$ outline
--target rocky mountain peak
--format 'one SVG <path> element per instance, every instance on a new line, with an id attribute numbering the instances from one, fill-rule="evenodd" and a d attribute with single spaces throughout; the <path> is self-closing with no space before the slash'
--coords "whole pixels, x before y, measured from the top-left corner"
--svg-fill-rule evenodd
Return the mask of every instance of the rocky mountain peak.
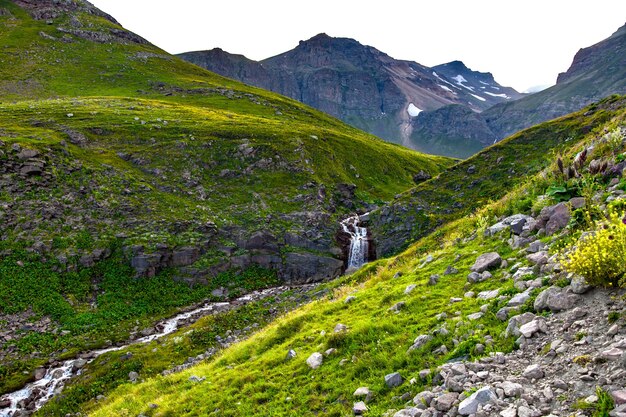
<path id="1" fill-rule="evenodd" d="M 593 68 L 607 66 L 611 67 L 617 73 L 626 66 L 626 25 L 621 27 L 608 38 L 596 44 L 586 48 L 582 48 L 577 52 L 569 69 L 565 72 L 558 75 L 557 84 L 566 83 L 582 75 L 588 76 L 590 72 Z"/>

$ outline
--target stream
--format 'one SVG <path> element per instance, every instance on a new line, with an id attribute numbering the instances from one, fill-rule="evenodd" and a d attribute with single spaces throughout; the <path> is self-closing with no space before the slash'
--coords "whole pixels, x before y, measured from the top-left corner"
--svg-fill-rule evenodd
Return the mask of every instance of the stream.
<path id="1" fill-rule="evenodd" d="M 253 292 L 228 302 L 208 302 L 192 310 L 180 313 L 173 317 L 159 322 L 154 327 L 159 330 L 154 334 L 136 339 L 123 346 L 113 347 L 92 351 L 77 358 L 64 361 L 61 365 L 48 368 L 43 378 L 28 384 L 23 388 L 12 393 L 2 395 L 0 401 L 10 401 L 10 406 L 0 409 L 0 417 L 13 417 L 29 415 L 39 409 L 55 396 L 61 392 L 67 380 L 81 373 L 81 369 L 96 358 L 106 353 L 121 350 L 133 345 L 148 343 L 177 331 L 181 327 L 189 324 L 190 319 L 195 321 L 204 316 L 221 312 L 229 308 L 283 293 L 294 287 L 286 286 L 281 286 Z M 86 357 L 90 359 L 81 358 Z"/>

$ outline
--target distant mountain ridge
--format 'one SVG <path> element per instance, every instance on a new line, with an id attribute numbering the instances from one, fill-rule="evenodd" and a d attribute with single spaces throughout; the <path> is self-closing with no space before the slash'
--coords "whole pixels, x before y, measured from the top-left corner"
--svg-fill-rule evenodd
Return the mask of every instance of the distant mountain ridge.
<path id="1" fill-rule="evenodd" d="M 518 100 L 497 104 L 481 113 L 461 113 L 456 107 L 443 107 L 430 112 L 424 112 L 412 121 L 411 136 L 409 147 L 426 152 L 438 153 L 437 150 L 453 147 L 457 149 L 465 147 L 469 150 L 477 151 L 481 147 L 502 139 L 521 130 L 548 120 L 553 119 L 578 110 L 609 95 L 626 93 L 626 24 L 608 38 L 596 44 L 578 51 L 570 67 L 566 72 L 559 74 L 556 85 Z"/>
<path id="2" fill-rule="evenodd" d="M 354 126 L 372 133 L 389 141 L 411 146 L 410 138 L 413 128 L 411 121 L 422 111 L 434 110 L 450 104 L 463 105 L 478 113 L 496 104 L 523 96 L 510 87 L 503 87 L 496 82 L 491 74 L 472 71 L 458 60 L 431 69 L 416 62 L 397 60 L 371 46 L 365 46 L 355 40 L 347 38 L 334 38 L 322 33 L 300 43 L 296 48 L 282 54 L 257 62 L 240 55 L 230 54 L 218 48 L 208 51 L 199 51 L 180 54 L 181 58 L 222 75 L 294 98 L 336 117 Z"/>

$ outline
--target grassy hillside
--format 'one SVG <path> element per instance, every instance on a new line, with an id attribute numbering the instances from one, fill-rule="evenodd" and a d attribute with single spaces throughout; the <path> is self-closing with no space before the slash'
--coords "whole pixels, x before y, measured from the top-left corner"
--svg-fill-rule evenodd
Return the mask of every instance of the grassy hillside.
<path id="1" fill-rule="evenodd" d="M 208 297 L 213 289 L 224 287 L 230 296 L 286 280 L 301 281 L 331 278 L 341 272 L 344 254 L 336 240 L 338 220 L 354 212 L 380 204 L 414 185 L 412 176 L 422 170 L 435 174 L 453 162 L 449 159 L 424 155 L 391 145 L 287 98 L 229 80 L 179 60 L 117 25 L 114 20 L 83 1 L 0 1 L 0 277 L 0 393 L 14 389 L 34 377 L 33 370 L 53 358 L 71 357 L 82 350 L 125 340 L 136 326 L 146 326 L 180 308 Z"/>
<path id="2" fill-rule="evenodd" d="M 376 240 L 379 256 L 393 254 L 401 247 L 406 246 L 445 223 L 470 215 L 491 201 L 498 200 L 527 179 L 553 163 L 559 154 L 570 152 L 578 141 L 592 132 L 600 132 L 604 125 L 615 119 L 624 119 L 625 96 L 612 96 L 575 113 L 524 130 L 480 152 L 474 156 L 444 171 L 437 177 L 423 183 L 401 195 L 390 204 L 372 213 L 370 217 L 372 233 Z M 520 204 L 531 204 L 522 200 Z"/>
<path id="3" fill-rule="evenodd" d="M 496 317 L 496 313 L 525 287 L 513 283 L 512 274 L 522 267 L 530 267 L 526 283 L 539 279 L 539 287 L 528 291 L 529 298 L 516 312 L 532 311 L 536 295 L 547 285 L 567 286 L 569 276 L 556 267 L 534 266 L 525 249 L 514 247 L 509 230 L 489 236 L 482 233 L 500 217 L 514 213 L 537 214 L 541 208 L 561 201 L 562 196 L 553 192 L 560 187 L 572 187 L 572 182 L 564 184 L 558 170 L 556 154 L 568 165 L 582 148 L 591 149 L 588 159 L 605 159 L 616 165 L 624 160 L 624 135 L 619 133 L 615 142 L 608 141 L 608 133 L 624 129 L 626 114 L 622 99 L 613 98 L 598 106 L 607 116 L 593 124 L 579 115 L 552 122 L 551 131 L 571 131 L 576 122 L 578 135 L 568 138 L 566 145 L 555 149 L 552 161 L 533 171 L 492 198 L 497 201 L 485 202 L 471 214 L 448 223 L 412 245 L 400 255 L 371 263 L 356 273 L 329 285 L 328 297 L 289 313 L 243 342 L 229 348 L 216 357 L 183 372 L 166 376 L 146 377 L 144 382 L 123 384 L 105 399 L 90 402 L 84 410 L 96 417 L 120 415 L 173 416 L 213 415 L 228 416 L 306 416 L 310 415 L 341 416 L 350 414 L 356 388 L 366 386 L 374 393 L 367 403 L 368 415 L 382 415 L 386 410 L 402 408 L 417 392 L 437 383 L 428 372 L 444 362 L 461 358 L 473 358 L 514 349 L 514 340 L 505 336 L 506 321 Z M 586 184 L 594 184 L 594 210 L 613 200 L 623 216 L 623 203 L 607 196 L 606 188 L 610 183 L 617 191 L 626 189 L 626 183 L 619 171 L 611 174 L 597 175 L 584 174 Z M 497 251 L 509 265 L 494 270 L 491 277 L 482 282 L 470 283 L 466 278 L 479 254 Z M 572 221 L 565 232 L 554 236 L 528 235 L 550 245 L 550 255 L 573 242 L 588 225 L 578 223 L 587 208 L 573 212 Z M 520 135 L 485 152 L 519 152 Z M 306 359 L 314 352 L 324 352 L 323 364 L 315 370 L 307 366 Z M 397 388 L 388 388 L 384 376 L 398 371 L 405 381 Z M 432 335 L 431 339 L 416 350 L 408 351 L 418 335 Z M 571 196 L 582 195 L 591 198 L 586 190 L 570 188 Z M 531 130 L 525 138 L 541 147 Z M 558 400 L 573 404 L 576 399 L 564 395 Z M 499 289 L 494 298 L 480 292 Z M 292 359 L 286 355 L 291 349 L 297 353 Z M 464 184 L 467 180 L 459 177 L 454 184 Z M 431 282 L 434 274 L 438 275 L 438 282 Z"/>

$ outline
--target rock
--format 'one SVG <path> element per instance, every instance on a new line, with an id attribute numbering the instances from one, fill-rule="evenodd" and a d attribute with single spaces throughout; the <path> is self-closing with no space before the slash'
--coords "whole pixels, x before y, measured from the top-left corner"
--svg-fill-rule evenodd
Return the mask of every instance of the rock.
<path id="1" fill-rule="evenodd" d="M 459 404 L 458 411 L 459 415 L 468 415 L 476 413 L 478 409 L 479 405 L 483 405 L 489 403 L 495 402 L 498 398 L 492 388 L 487 386 L 480 389 L 465 399 Z"/>
<path id="2" fill-rule="evenodd" d="M 405 288 L 404 293 L 405 294 L 407 295 L 411 293 L 417 286 L 416 284 L 410 284 Z"/>
<path id="3" fill-rule="evenodd" d="M 429 277 L 428 285 L 433 286 L 437 284 L 440 278 L 441 277 L 437 274 L 434 274 Z"/>
<path id="4" fill-rule="evenodd" d="M 511 317 L 508 323 L 505 333 L 506 337 L 512 336 L 516 337 L 521 335 L 520 328 L 521 326 L 534 320 L 536 317 L 533 313 L 528 312 L 523 314 Z"/>
<path id="5" fill-rule="evenodd" d="M 569 223 L 571 216 L 568 206 L 564 203 L 559 203 L 553 206 L 544 207 L 541 211 L 534 226 L 534 230 L 545 230 L 545 234 L 548 236 L 552 235 L 563 228 Z"/>
<path id="6" fill-rule="evenodd" d="M 453 275 L 458 273 L 459 272 L 458 269 L 455 268 L 451 266 L 447 266 L 446 270 L 444 271 L 443 275 Z"/>
<path id="7" fill-rule="evenodd" d="M 505 381 L 500 384 L 500 386 L 503 390 L 506 397 L 520 397 L 523 392 L 523 388 L 521 384 L 512 382 L 510 381 Z"/>
<path id="8" fill-rule="evenodd" d="M 433 339 L 434 338 L 430 335 L 421 335 L 415 338 L 413 345 L 409 348 L 408 352 L 413 351 L 411 350 L 419 349 L 425 345 L 427 343 Z"/>
<path id="9" fill-rule="evenodd" d="M 477 272 L 470 272 L 467 277 L 467 281 L 470 283 L 477 283 L 482 281 L 483 279 L 483 275 Z"/>
<path id="10" fill-rule="evenodd" d="M 484 313 L 480 312 L 476 312 L 478 313 L 473 313 L 468 315 L 467 318 L 468 320 L 473 321 L 477 320 L 483 317 L 484 315 Z"/>
<path id="11" fill-rule="evenodd" d="M 339 323 L 334 327 L 334 333 L 337 333 L 346 332 L 348 328 L 347 327 L 346 325 Z"/>
<path id="12" fill-rule="evenodd" d="M 326 357 L 333 355 L 337 352 L 337 349 L 335 348 L 329 348 L 324 352 L 324 356 L 328 356 Z"/>
<path id="13" fill-rule="evenodd" d="M 345 298 L 344 303 L 347 304 L 352 302 L 356 300 L 356 297 L 354 296 L 349 296 Z"/>
<path id="14" fill-rule="evenodd" d="M 315 369 L 319 368 L 322 365 L 323 361 L 323 356 L 320 352 L 315 352 L 309 356 L 306 361 L 307 364 L 310 368 Z"/>
<path id="15" fill-rule="evenodd" d="M 413 180 L 415 183 L 419 183 L 432 178 L 431 174 L 423 170 L 420 170 L 418 173 L 413 176 Z"/>
<path id="16" fill-rule="evenodd" d="M 426 391 L 419 392 L 413 399 L 413 403 L 418 406 L 429 407 L 432 401 L 435 397 L 435 394 L 430 391 Z"/>
<path id="17" fill-rule="evenodd" d="M 541 292 L 535 300 L 534 309 L 538 312 L 549 310 L 553 312 L 557 312 L 571 309 L 576 305 L 579 300 L 579 296 L 568 292 L 558 287 L 553 286 Z"/>
<path id="18" fill-rule="evenodd" d="M 130 381 L 133 382 L 137 382 L 138 378 L 139 378 L 139 374 L 137 372 L 133 371 L 130 371 L 128 375 Z"/>
<path id="19" fill-rule="evenodd" d="M 540 240 L 536 240 L 536 241 L 530 243 L 526 250 L 529 253 L 536 253 L 545 250 L 547 247 L 547 245 L 541 241 Z"/>
<path id="20" fill-rule="evenodd" d="M 199 377 L 195 375 L 193 375 L 188 378 L 188 381 L 196 383 L 199 383 L 205 381 L 206 378 L 204 377 Z"/>
<path id="21" fill-rule="evenodd" d="M 480 292 L 477 296 L 478 299 L 487 300 L 489 300 L 495 298 L 499 295 L 500 290 L 499 289 L 495 289 L 495 290 L 488 291 L 484 291 Z"/>
<path id="22" fill-rule="evenodd" d="M 34 376 L 35 380 L 40 380 L 44 378 L 47 372 L 45 368 L 37 368 L 35 371 Z"/>
<path id="23" fill-rule="evenodd" d="M 531 364 L 525 368 L 522 375 L 526 378 L 531 379 L 539 379 L 544 377 L 544 372 L 539 364 Z"/>
<path id="24" fill-rule="evenodd" d="M 621 358 L 624 352 L 623 350 L 615 347 L 608 349 L 601 352 L 600 357 L 606 360 L 608 360 L 612 361 L 617 360 Z"/>
<path id="25" fill-rule="evenodd" d="M 5 408 L 7 408 L 11 406 L 11 400 L 8 398 L 1 398 L 0 401 L 0 409 Z"/>
<path id="26" fill-rule="evenodd" d="M 435 398 L 431 403 L 434 408 L 439 411 L 445 412 L 449 411 L 457 400 L 459 394 L 454 392 L 450 392 L 452 393 L 447 393 Z"/>
<path id="27" fill-rule="evenodd" d="M 396 372 L 389 374 L 385 375 L 384 379 L 387 386 L 387 387 L 392 388 L 402 385 L 404 381 L 403 377 L 397 372 Z"/>
<path id="28" fill-rule="evenodd" d="M 403 309 L 406 303 L 407 302 L 401 301 L 389 308 L 389 311 L 396 312 L 394 313 L 399 313 L 401 309 Z"/>
<path id="29" fill-rule="evenodd" d="M 585 278 L 579 275 L 574 275 L 571 280 L 570 287 L 571 285 L 571 291 L 575 294 L 582 294 L 586 293 L 590 288 L 591 290 L 591 285 L 587 284 Z"/>
<path id="30" fill-rule="evenodd" d="M 87 360 L 80 358 L 82 359 L 77 359 L 73 361 L 72 366 L 72 370 L 73 372 L 77 372 L 78 370 L 83 368 L 87 363 Z"/>
<path id="31" fill-rule="evenodd" d="M 353 394 L 354 397 L 366 397 L 372 394 L 368 387 L 358 387 Z"/>
<path id="32" fill-rule="evenodd" d="M 542 332 L 547 333 L 547 325 L 544 318 L 538 318 L 534 320 L 521 326 L 519 330 L 522 335 L 527 338 L 531 338 L 534 334 L 538 332 Z"/>
<path id="33" fill-rule="evenodd" d="M 549 257 L 548 253 L 545 251 L 538 251 L 540 252 L 533 253 L 526 256 L 527 259 L 532 263 L 541 266 L 547 264 Z"/>
<path id="34" fill-rule="evenodd" d="M 362 401 L 355 403 L 353 406 L 353 414 L 356 415 L 363 415 L 368 409 L 366 405 L 363 401 Z"/>
<path id="35" fill-rule="evenodd" d="M 575 197 L 571 199 L 570 198 L 569 202 L 571 206 L 574 210 L 585 207 L 586 204 L 585 199 L 584 197 Z"/>
<path id="36" fill-rule="evenodd" d="M 472 267 L 470 269 L 471 271 L 481 273 L 489 269 L 495 269 L 499 267 L 502 263 L 502 259 L 498 253 L 494 252 L 490 252 L 479 256 Z"/>
<path id="37" fill-rule="evenodd" d="M 175 267 L 183 266 L 187 266 L 192 264 L 197 261 L 200 257 L 200 250 L 195 247 L 183 247 L 172 252 L 171 265 Z"/>
<path id="38" fill-rule="evenodd" d="M 507 304 L 508 307 L 515 307 L 523 305 L 530 299 L 530 295 L 528 291 L 527 291 L 520 293 L 516 294 L 511 298 Z"/>
<path id="39" fill-rule="evenodd" d="M 501 411 L 499 415 L 502 417 L 517 417 L 517 409 L 513 406 L 512 406 L 508 408 L 502 411 Z"/>
<path id="40" fill-rule="evenodd" d="M 289 350 L 286 356 L 286 359 L 289 360 L 290 360 L 296 357 L 297 355 L 296 351 L 292 349 L 290 350 Z"/>
<path id="41" fill-rule="evenodd" d="M 511 221 L 510 226 L 511 231 L 516 235 L 521 235 L 527 222 L 526 218 L 521 218 Z"/>
<path id="42" fill-rule="evenodd" d="M 621 404 L 626 404 L 626 389 L 623 389 L 619 390 L 614 390 L 610 392 L 610 394 L 614 401 L 616 406 L 623 405 Z"/>

